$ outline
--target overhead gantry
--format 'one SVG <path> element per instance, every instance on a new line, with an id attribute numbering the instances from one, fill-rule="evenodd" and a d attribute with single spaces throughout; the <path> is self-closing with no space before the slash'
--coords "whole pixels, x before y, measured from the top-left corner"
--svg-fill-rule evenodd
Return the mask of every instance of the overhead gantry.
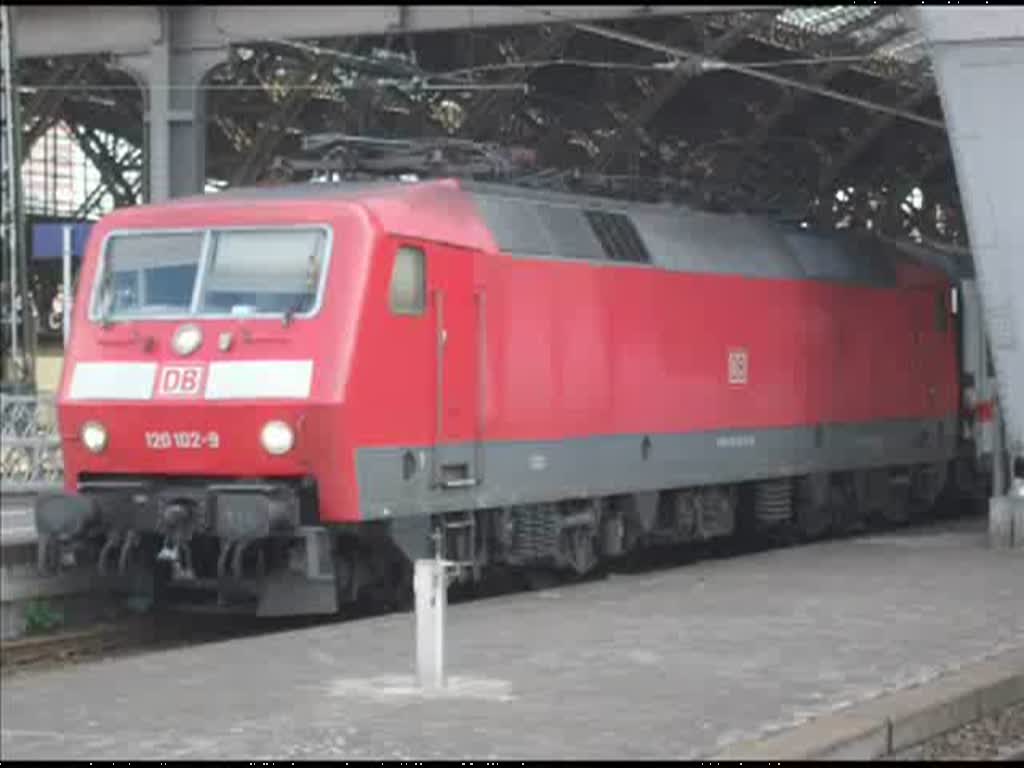
<path id="1" fill-rule="evenodd" d="M 548 22 L 554 16 L 562 20 L 590 21 L 678 14 L 681 6 L 350 6 L 346 5 L 324 6 L 18 6 L 16 10 L 17 57 L 24 58 L 106 53 L 113 56 L 112 64 L 134 76 L 144 92 L 149 200 L 155 202 L 203 191 L 205 160 L 205 96 L 198 87 L 214 67 L 227 60 L 230 46 L 243 43 L 304 38 L 418 33 L 460 28 L 532 25 Z M 720 6 L 686 6 L 686 13 L 719 12 L 731 10 Z"/>

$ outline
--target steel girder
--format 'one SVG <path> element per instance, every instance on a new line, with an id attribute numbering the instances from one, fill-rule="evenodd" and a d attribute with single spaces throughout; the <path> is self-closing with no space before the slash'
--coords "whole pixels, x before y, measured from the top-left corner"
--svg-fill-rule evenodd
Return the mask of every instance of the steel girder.
<path id="1" fill-rule="evenodd" d="M 653 17 L 668 15 L 737 11 L 751 6 L 362 6 L 340 5 L 314 6 L 291 5 L 271 6 L 200 5 L 174 7 L 176 52 L 214 49 L 261 40 L 336 37 L 414 33 L 470 28 L 529 26 L 557 21 L 584 21 Z M 23 6 L 15 8 L 18 39 L 18 56 L 24 58 L 90 53 L 145 54 L 153 43 L 162 40 L 161 10 L 169 6 Z"/>

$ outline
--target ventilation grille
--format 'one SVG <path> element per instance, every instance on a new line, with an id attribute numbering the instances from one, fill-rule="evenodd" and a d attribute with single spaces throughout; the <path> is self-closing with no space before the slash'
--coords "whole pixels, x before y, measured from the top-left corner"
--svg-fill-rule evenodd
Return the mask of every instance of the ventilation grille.
<path id="1" fill-rule="evenodd" d="M 650 263 L 650 256 L 631 219 L 626 214 L 589 210 L 585 214 L 608 259 L 615 261 L 639 263 Z"/>
<path id="2" fill-rule="evenodd" d="M 574 207 L 541 205 L 539 209 L 540 216 L 546 226 L 557 254 L 562 258 L 583 259 L 603 259 L 604 255 L 602 248 L 582 210 Z"/>

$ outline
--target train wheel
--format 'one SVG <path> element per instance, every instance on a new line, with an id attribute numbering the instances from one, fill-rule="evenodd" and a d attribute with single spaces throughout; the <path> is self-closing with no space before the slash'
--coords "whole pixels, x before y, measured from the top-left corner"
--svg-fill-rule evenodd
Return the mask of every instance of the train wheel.
<path id="1" fill-rule="evenodd" d="M 563 555 L 577 576 L 582 576 L 593 570 L 599 562 L 595 530 L 585 526 L 577 526 L 564 532 L 565 539 L 563 543 Z"/>
<path id="2" fill-rule="evenodd" d="M 881 523 L 891 526 L 902 525 L 914 519 L 914 500 L 912 490 L 912 472 L 908 471 L 903 472 L 893 471 L 887 478 L 887 488 L 879 490 L 879 498 L 874 511 Z"/>
<path id="3" fill-rule="evenodd" d="M 832 491 L 833 504 L 832 508 L 833 516 L 832 528 L 834 536 L 847 536 L 866 529 L 868 519 L 867 476 L 865 472 L 856 472 L 845 475 L 841 475 L 835 478 Z"/>
<path id="4" fill-rule="evenodd" d="M 975 468 L 972 461 L 957 457 L 952 463 L 944 486 L 934 504 L 934 515 L 941 519 L 947 519 L 958 516 L 963 512 L 971 509 L 975 501 L 975 491 L 978 486 Z"/>
<path id="5" fill-rule="evenodd" d="M 949 464 L 939 463 L 923 465 L 915 469 L 915 499 L 917 503 L 914 511 L 919 518 L 924 519 L 941 517 L 950 500 L 950 492 L 955 486 Z"/>
<path id="6" fill-rule="evenodd" d="M 413 610 L 415 603 L 413 577 L 413 568 L 406 562 L 398 561 L 393 564 L 392 571 L 392 589 L 390 600 L 394 610 L 398 612 L 407 612 Z"/>
<path id="7" fill-rule="evenodd" d="M 815 541 L 826 537 L 832 527 L 832 508 L 825 506 L 799 505 L 796 511 L 797 530 L 801 538 L 807 541 Z"/>
<path id="8" fill-rule="evenodd" d="M 831 483 L 829 476 L 824 473 L 801 478 L 798 482 L 795 516 L 797 532 L 802 539 L 812 541 L 825 537 L 833 526 L 833 517 Z"/>
<path id="9" fill-rule="evenodd" d="M 909 513 L 908 503 L 910 499 L 911 481 L 910 472 L 903 470 L 874 469 L 856 473 L 855 478 L 857 505 L 864 514 L 864 522 L 870 527 L 882 529 L 907 522 Z"/>
<path id="10" fill-rule="evenodd" d="M 554 588 L 560 585 L 561 580 L 556 572 L 550 569 L 544 568 L 528 568 L 523 572 L 523 576 L 527 589 L 534 591 L 541 591 Z"/>

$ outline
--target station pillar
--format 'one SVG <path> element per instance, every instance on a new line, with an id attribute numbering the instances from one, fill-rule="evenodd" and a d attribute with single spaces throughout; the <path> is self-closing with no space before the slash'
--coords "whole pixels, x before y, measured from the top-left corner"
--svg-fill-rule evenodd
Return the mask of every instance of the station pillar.
<path id="1" fill-rule="evenodd" d="M 206 94 L 202 89 L 204 79 L 212 68 L 228 59 L 227 47 L 200 49 L 175 46 L 175 29 L 180 21 L 178 17 L 184 9 L 173 6 L 163 6 L 160 11 L 161 33 L 159 39 L 153 40 L 144 53 L 117 56 L 113 65 L 128 72 L 140 83 L 144 97 L 146 179 L 146 202 L 161 202 L 172 198 L 201 193 L 205 189 L 206 168 Z"/>
<path id="2" fill-rule="evenodd" d="M 926 6 L 905 11 L 922 31 L 928 43 L 944 113 L 981 296 L 982 309 L 995 368 L 1002 433 L 1005 437 L 993 465 L 1011 470 L 994 472 L 993 500 L 990 505 L 991 531 L 1004 530 L 1003 517 L 1016 518 L 1018 513 L 1006 514 L 1023 503 L 1014 463 L 1005 457 L 1024 456 L 1024 220 L 1020 216 L 1020 179 L 1024 177 L 1024 101 L 1020 84 L 1024 81 L 1024 6 L 960 7 Z M 1006 544 L 1005 534 L 993 535 L 994 543 Z"/>

